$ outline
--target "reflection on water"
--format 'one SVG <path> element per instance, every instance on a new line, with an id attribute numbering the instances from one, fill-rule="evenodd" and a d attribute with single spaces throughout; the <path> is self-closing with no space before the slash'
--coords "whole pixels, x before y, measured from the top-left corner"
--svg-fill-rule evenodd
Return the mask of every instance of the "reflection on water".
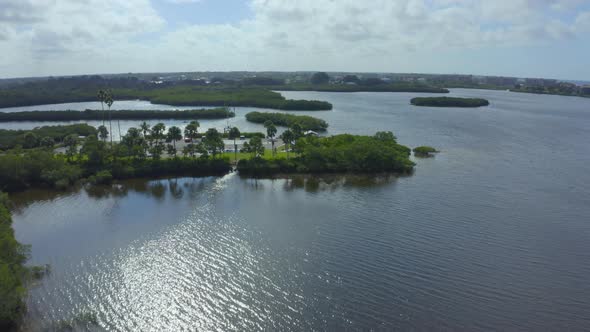
<path id="1" fill-rule="evenodd" d="M 280 329 L 295 323 L 304 324 L 305 319 L 302 315 L 306 308 L 301 276 L 293 276 L 293 264 L 310 264 L 310 257 L 295 263 L 289 258 L 274 255 L 261 231 L 246 226 L 236 206 L 228 208 L 227 195 L 228 186 L 241 187 L 248 191 L 269 191 L 276 185 L 286 191 L 301 190 L 312 193 L 353 186 L 367 187 L 385 185 L 393 180 L 388 177 L 344 176 L 311 177 L 303 176 L 273 180 L 243 180 L 233 174 L 218 178 L 178 178 L 155 180 L 129 180 L 106 186 L 84 186 L 63 193 L 38 190 L 21 193 L 13 197 L 15 219 L 26 219 L 28 224 L 16 229 L 22 237 L 30 237 L 37 249 L 45 245 L 52 249 L 35 255 L 35 262 L 48 262 L 56 272 L 47 277 L 31 294 L 28 328 L 52 327 L 86 313 L 96 314 L 101 327 L 108 329 L 171 330 L 192 329 Z M 61 218 L 70 222 L 70 228 L 54 224 L 46 225 L 47 218 Z M 85 213 L 89 204 L 103 207 L 98 215 Z M 224 208 L 220 216 L 214 207 L 221 199 Z M 159 215 L 156 223 L 141 218 L 154 214 Z M 89 217 L 82 225 L 71 225 Z"/>

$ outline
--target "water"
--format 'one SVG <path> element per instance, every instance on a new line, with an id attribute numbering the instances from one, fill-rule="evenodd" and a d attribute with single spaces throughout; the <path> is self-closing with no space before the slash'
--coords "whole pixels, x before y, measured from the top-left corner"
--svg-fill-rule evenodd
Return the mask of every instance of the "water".
<path id="1" fill-rule="evenodd" d="M 329 100 L 336 108 L 330 112 L 302 112 L 327 119 L 331 133 L 349 132 L 363 134 L 392 129 L 403 145 L 432 145 L 443 151 L 434 158 L 417 160 L 416 173 L 411 177 L 367 179 L 361 177 L 261 180 L 242 179 L 234 174 L 219 178 L 191 178 L 124 182 L 115 187 L 92 190 L 76 189 L 62 194 L 36 191 L 15 195 L 14 226 L 18 240 L 32 245 L 32 264 L 52 264 L 52 273 L 30 292 L 28 326 L 34 330 L 87 311 L 96 313 L 101 329 L 146 331 L 177 330 L 482 330 L 590 330 L 590 174 L 587 170 L 590 163 L 590 99 L 457 89 L 451 95 L 488 98 L 492 106 L 478 109 L 419 108 L 408 105 L 413 94 L 284 92 L 290 98 Z"/>

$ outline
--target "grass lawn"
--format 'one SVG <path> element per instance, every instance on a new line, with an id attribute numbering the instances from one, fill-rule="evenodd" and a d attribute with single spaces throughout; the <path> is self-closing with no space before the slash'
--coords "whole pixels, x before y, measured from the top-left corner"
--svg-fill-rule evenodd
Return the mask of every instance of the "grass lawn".
<path id="1" fill-rule="evenodd" d="M 253 157 L 253 153 L 249 153 L 237 152 L 237 159 L 234 152 L 224 152 L 222 156 L 230 158 L 230 162 L 236 162 L 242 159 L 249 159 Z M 266 159 L 286 159 L 287 155 L 284 151 L 284 146 L 282 146 L 277 148 L 277 152 L 275 157 L 273 157 L 271 149 L 265 149 L 263 157 Z M 290 152 L 288 156 L 293 157 L 296 155 L 294 152 Z"/>

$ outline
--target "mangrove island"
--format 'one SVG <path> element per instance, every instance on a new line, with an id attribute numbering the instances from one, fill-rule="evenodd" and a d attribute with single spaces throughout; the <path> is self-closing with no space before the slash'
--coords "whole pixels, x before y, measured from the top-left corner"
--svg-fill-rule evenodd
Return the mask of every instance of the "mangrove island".
<path id="1" fill-rule="evenodd" d="M 417 97 L 410 100 L 411 104 L 415 106 L 445 107 L 462 107 L 466 108 L 488 106 L 490 101 L 480 98 L 470 98 L 448 97 Z"/>

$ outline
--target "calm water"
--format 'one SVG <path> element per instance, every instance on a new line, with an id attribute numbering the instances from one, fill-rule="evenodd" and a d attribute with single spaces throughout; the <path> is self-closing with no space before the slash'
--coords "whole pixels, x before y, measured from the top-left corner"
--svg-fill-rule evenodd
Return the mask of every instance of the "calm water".
<path id="1" fill-rule="evenodd" d="M 29 320 L 32 330 L 84 312 L 95 312 L 102 329 L 119 331 L 242 330 L 534 330 L 590 330 L 590 146 L 590 99 L 510 93 L 501 91 L 453 90 L 451 95 L 484 97 L 491 101 L 491 107 L 476 109 L 415 108 L 407 104 L 414 94 L 288 92 L 286 97 L 328 100 L 336 106 L 332 112 L 305 112 L 328 120 L 331 134 L 345 132 L 368 134 L 380 130 L 393 130 L 403 145 L 432 145 L 443 151 L 434 158 L 418 160 L 415 176 L 393 179 L 329 178 L 322 181 L 316 179 L 246 180 L 233 174 L 226 177 L 125 182 L 112 188 L 80 189 L 64 194 L 33 192 L 15 195 L 14 225 L 19 242 L 32 244 L 32 264 L 52 264 L 52 273 L 31 291 Z M 232 124 L 246 127 L 241 108 Z"/>

